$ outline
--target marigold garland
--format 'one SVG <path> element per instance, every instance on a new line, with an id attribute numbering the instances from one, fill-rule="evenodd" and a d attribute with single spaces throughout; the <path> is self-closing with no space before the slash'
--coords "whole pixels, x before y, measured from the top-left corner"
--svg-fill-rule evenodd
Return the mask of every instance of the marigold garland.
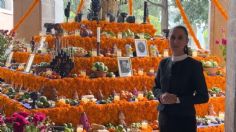
<path id="1" fill-rule="evenodd" d="M 91 68 L 93 63 L 96 62 L 103 62 L 108 66 L 109 70 L 109 71 L 116 72 L 118 71 L 118 67 L 117 60 L 116 58 L 106 57 L 75 57 L 75 66 L 73 70 L 72 69 L 72 73 L 75 73 L 79 74 L 80 72 L 80 70 L 85 70 L 89 73 L 91 73 Z M 145 71 L 143 72 L 149 72 L 149 70 L 153 68 L 156 71 L 160 62 L 162 58 L 160 57 L 143 57 L 141 58 L 137 57 L 133 57 L 135 58 L 131 58 L 132 64 L 132 69 L 139 70 L 137 69 L 141 68 Z M 24 52 L 14 52 L 13 56 L 13 60 L 16 62 L 21 63 L 26 63 L 28 60 L 30 53 Z M 34 64 L 38 64 L 42 62 L 50 62 L 51 60 L 51 56 L 48 54 L 36 54 L 34 61 Z M 220 58 L 215 56 L 210 56 L 206 58 L 198 57 L 194 58 L 196 59 L 199 60 L 205 60 L 203 61 L 209 60 L 213 60 L 219 63 L 220 63 Z M 211 86 L 216 83 L 214 83 L 209 86 Z M 217 77 L 215 78 L 219 78 L 221 77 Z"/>
<path id="2" fill-rule="evenodd" d="M 194 41 L 196 45 L 199 49 L 203 49 L 202 48 L 199 41 L 196 36 L 189 21 L 187 16 L 184 10 L 180 1 L 181 0 L 176 0 L 176 4 L 178 8 L 180 11 L 180 13 L 187 28 L 190 34 L 193 38 Z"/>
<path id="3" fill-rule="evenodd" d="M 16 24 L 11 31 L 11 33 L 16 32 L 16 31 L 19 27 L 25 20 L 33 11 L 33 10 L 37 5 L 40 1 L 41 0 L 34 0 L 34 1 L 30 6 L 28 10 L 26 12 L 20 19 Z"/>
<path id="4" fill-rule="evenodd" d="M 51 90 L 52 88 L 56 88 L 58 92 L 58 95 L 63 96 L 65 96 L 71 98 L 74 96 L 74 92 L 77 91 L 78 95 L 81 96 L 85 94 L 88 94 L 88 90 L 92 91 L 96 96 L 98 94 L 97 90 L 100 89 L 103 93 L 105 97 L 107 97 L 111 94 L 112 94 L 114 90 L 119 93 L 123 90 L 133 91 L 134 87 L 135 88 L 140 91 L 144 90 L 146 86 L 147 90 L 151 90 L 154 84 L 154 77 L 150 77 L 145 75 L 143 76 L 135 76 L 123 78 L 98 78 L 94 79 L 84 78 L 69 78 L 57 79 L 53 80 L 39 76 L 37 76 L 30 74 L 25 74 L 21 72 L 15 71 L 10 70 L 5 68 L 0 68 L 0 78 L 4 79 L 5 81 L 9 83 L 13 83 L 16 85 L 20 86 L 23 84 L 24 87 L 29 89 L 30 90 L 39 90 L 43 85 L 45 88 L 45 94 L 50 96 L 51 94 Z M 217 86 L 221 88 L 225 89 L 225 78 L 223 77 L 215 77 L 207 76 L 206 74 L 206 81 L 209 89 L 213 86 Z M 69 88 L 67 89 L 64 88 Z"/>
<path id="5" fill-rule="evenodd" d="M 154 36 L 156 31 L 157 31 L 154 27 L 154 26 L 150 24 L 146 24 L 128 23 L 112 23 L 105 21 L 99 21 L 99 23 L 95 22 L 97 21 L 91 21 L 85 20 L 79 23 L 75 22 L 67 23 L 62 23 L 61 26 L 63 29 L 64 30 L 68 32 L 73 32 L 80 29 L 80 25 L 83 24 L 87 26 L 87 27 L 93 31 L 94 35 L 96 35 L 96 31 L 98 26 L 102 28 L 100 29 L 103 31 L 110 31 L 116 34 L 118 34 L 120 32 L 124 32 L 130 30 L 135 33 L 147 33 L 151 35 L 152 36 Z"/>
<path id="6" fill-rule="evenodd" d="M 80 3 L 77 9 L 77 13 L 81 13 L 81 11 L 84 5 L 84 0 L 80 0 Z"/>
<path id="7" fill-rule="evenodd" d="M 220 12 L 226 21 L 227 19 L 228 21 L 228 14 L 218 0 L 212 0 L 212 2 L 217 8 Z"/>
<path id="8" fill-rule="evenodd" d="M 35 113 L 37 112 L 44 113 L 49 116 L 51 120 L 57 124 L 63 124 L 66 122 L 74 123 L 72 124 L 77 125 L 79 122 L 80 116 L 82 112 L 86 112 L 90 122 L 92 123 L 105 124 L 109 122 L 115 124 L 119 124 L 118 114 L 121 110 L 125 115 L 126 119 L 125 121 L 129 124 L 135 122 L 140 122 L 144 119 L 150 121 L 156 120 L 156 118 L 158 113 L 157 109 L 158 102 L 154 101 L 145 101 L 133 102 L 121 101 L 109 104 L 99 105 L 92 103 L 82 104 L 78 106 L 54 107 L 56 108 L 45 108 L 32 110 L 28 110 L 23 107 L 20 103 L 9 98 L 1 94 L 0 95 L 0 105 L 2 108 L 4 104 L 5 110 L 5 114 L 10 115 L 17 111 L 22 111 Z M 203 116 L 208 114 L 208 110 L 209 104 L 212 104 L 216 113 L 219 113 L 219 111 L 224 111 L 224 104 L 225 98 L 221 97 L 222 98 L 211 98 L 209 103 L 198 105 L 196 105 L 197 116 Z M 203 128 L 200 128 L 201 131 L 205 132 Z M 213 130 L 213 128 L 209 128 L 206 130 Z"/>
<path id="9" fill-rule="evenodd" d="M 94 48 L 96 48 L 96 39 L 95 37 L 89 38 L 91 37 L 83 37 L 71 35 L 70 36 L 66 36 L 62 37 L 62 46 L 65 47 L 65 45 L 77 47 L 81 47 L 88 51 L 90 51 Z M 125 45 L 129 43 L 132 47 L 134 52 L 135 48 L 135 40 L 132 38 L 119 39 L 115 38 L 111 38 L 101 37 L 101 48 L 105 50 L 110 49 L 112 49 L 115 43 L 120 50 L 121 48 L 122 54 L 125 54 L 126 48 L 125 50 Z M 164 48 L 165 49 L 169 49 L 169 45 L 167 40 L 165 39 L 160 38 L 156 38 L 153 40 L 148 40 L 147 42 L 147 46 L 150 47 L 150 45 L 156 45 L 160 53 L 163 53 Z M 48 47 L 50 48 L 54 48 L 55 44 L 55 38 L 50 35 L 46 37 L 46 42 L 48 42 Z M 35 42 L 39 42 L 41 38 L 40 36 L 35 36 L 34 38 Z"/>

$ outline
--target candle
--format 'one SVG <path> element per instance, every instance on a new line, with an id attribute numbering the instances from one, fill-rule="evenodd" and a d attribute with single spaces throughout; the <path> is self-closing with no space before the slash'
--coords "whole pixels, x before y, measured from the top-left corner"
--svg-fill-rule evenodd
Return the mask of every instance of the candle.
<path id="1" fill-rule="evenodd" d="M 139 92 L 138 95 L 137 99 L 138 97 L 138 100 L 143 100 L 144 97 L 143 92 Z"/>
<path id="2" fill-rule="evenodd" d="M 147 129 L 148 125 L 149 124 L 145 121 L 144 120 L 141 124 L 142 129 Z"/>
<path id="3" fill-rule="evenodd" d="M 80 35 L 80 31 L 78 30 L 76 30 L 75 33 L 75 35 Z"/>
<path id="4" fill-rule="evenodd" d="M 198 55 L 197 51 L 195 49 L 192 53 L 192 57 L 197 57 Z"/>
<path id="5" fill-rule="evenodd" d="M 57 101 L 64 104 L 66 103 L 66 102 L 64 98 L 62 98 Z"/>
<path id="6" fill-rule="evenodd" d="M 148 71 L 151 73 L 155 73 L 154 68 L 152 68 Z"/>
<path id="7" fill-rule="evenodd" d="M 224 120 L 225 114 L 224 112 L 219 112 L 219 118 L 223 120 Z"/>
<path id="8" fill-rule="evenodd" d="M 117 49 L 117 57 L 121 57 L 122 55 L 121 49 Z"/>
<path id="9" fill-rule="evenodd" d="M 138 75 L 143 75 L 143 69 L 139 69 L 138 71 Z"/>
<path id="10" fill-rule="evenodd" d="M 96 49 L 92 49 L 92 56 L 97 56 L 97 50 Z"/>
<path id="11" fill-rule="evenodd" d="M 85 77 L 86 75 L 86 70 L 81 70 L 80 73 L 81 76 Z"/>
<path id="12" fill-rule="evenodd" d="M 101 42 L 100 37 L 101 27 L 97 27 L 97 42 L 100 43 Z"/>
<path id="13" fill-rule="evenodd" d="M 168 49 L 165 49 L 163 55 L 164 58 L 168 57 L 169 55 Z"/>
<path id="14" fill-rule="evenodd" d="M 77 126 L 76 132 L 83 132 L 83 127 L 84 126 L 81 125 Z"/>
<path id="15" fill-rule="evenodd" d="M 106 14 L 105 20 L 106 22 L 110 22 L 110 17 L 107 15 Z"/>
<path id="16" fill-rule="evenodd" d="M 122 39 L 122 33 L 120 31 L 118 34 L 118 39 Z"/>
<path id="17" fill-rule="evenodd" d="M 86 98 L 82 97 L 81 101 L 82 99 L 82 102 L 87 103 L 88 103 L 89 100 Z"/>
<path id="18" fill-rule="evenodd" d="M 114 95 L 114 101 L 119 101 L 120 100 L 120 96 L 118 95 Z"/>

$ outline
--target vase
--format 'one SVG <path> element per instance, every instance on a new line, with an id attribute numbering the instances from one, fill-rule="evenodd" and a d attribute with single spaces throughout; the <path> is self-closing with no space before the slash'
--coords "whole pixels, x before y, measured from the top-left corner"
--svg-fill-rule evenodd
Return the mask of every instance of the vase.
<path id="1" fill-rule="evenodd" d="M 95 71 L 95 76 L 98 77 L 106 77 L 107 72 L 101 71 Z"/>
<path id="2" fill-rule="evenodd" d="M 204 70 L 208 72 L 209 75 L 216 75 L 216 74 L 218 70 L 218 68 L 216 67 L 212 68 L 204 68 Z"/>

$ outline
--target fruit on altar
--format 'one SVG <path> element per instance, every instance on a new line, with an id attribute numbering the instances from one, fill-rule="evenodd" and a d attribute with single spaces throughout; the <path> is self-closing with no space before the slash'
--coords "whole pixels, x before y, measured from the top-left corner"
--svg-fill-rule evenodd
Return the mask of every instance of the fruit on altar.
<path id="1" fill-rule="evenodd" d="M 72 124 L 70 123 L 66 124 L 64 124 L 64 129 L 65 127 L 64 132 L 74 132 L 74 129 Z"/>
<path id="2" fill-rule="evenodd" d="M 103 31 L 101 34 L 101 36 L 103 36 L 111 38 L 116 38 L 116 34 L 111 31 Z"/>
<path id="3" fill-rule="evenodd" d="M 218 67 L 218 63 L 215 61 L 211 61 L 213 60 L 209 61 L 202 61 L 202 64 L 204 68 L 217 68 Z"/>
<path id="4" fill-rule="evenodd" d="M 100 71 L 107 72 L 108 71 L 108 67 L 102 62 L 95 62 L 94 64 L 93 62 L 92 69 L 94 71 Z"/>
<path id="5" fill-rule="evenodd" d="M 210 95 L 211 96 L 216 97 L 225 96 L 225 94 L 220 88 L 216 87 L 212 87 L 212 88 L 208 90 L 208 91 Z"/>
<path id="6" fill-rule="evenodd" d="M 54 107 L 55 106 L 55 102 L 50 100 L 48 100 L 46 96 L 43 96 L 39 97 L 39 98 L 36 102 L 37 107 L 39 108 L 43 108 Z"/>
<path id="7" fill-rule="evenodd" d="M 78 101 L 74 99 L 66 99 L 65 102 L 67 104 L 71 104 L 69 105 L 75 106 L 79 104 L 79 101 Z"/>
<path id="8" fill-rule="evenodd" d="M 107 76 L 110 77 L 116 77 L 114 73 L 115 72 L 108 72 Z"/>
<path id="9" fill-rule="evenodd" d="M 150 127 L 151 126 L 153 130 L 158 130 L 159 128 L 159 122 L 156 120 L 154 120 L 154 121 L 150 123 Z"/>
<path id="10" fill-rule="evenodd" d="M 133 97 L 133 94 L 131 92 L 125 91 L 122 90 L 121 93 L 121 99 L 124 99 L 128 101 Z"/>
<path id="11" fill-rule="evenodd" d="M 148 91 L 145 96 L 148 100 L 154 100 L 155 98 L 155 97 L 152 91 Z"/>
<path id="12" fill-rule="evenodd" d="M 91 68 L 94 73 L 95 77 L 106 77 L 108 71 L 108 67 L 102 62 L 95 62 L 94 64 L 93 62 L 92 68 Z"/>
<path id="13" fill-rule="evenodd" d="M 42 68 L 46 68 L 50 66 L 50 64 L 46 62 L 41 62 L 38 66 Z"/>
<path id="14" fill-rule="evenodd" d="M 74 78 L 79 77 L 77 76 L 79 75 L 75 74 L 70 75 L 73 77 L 71 78 Z"/>

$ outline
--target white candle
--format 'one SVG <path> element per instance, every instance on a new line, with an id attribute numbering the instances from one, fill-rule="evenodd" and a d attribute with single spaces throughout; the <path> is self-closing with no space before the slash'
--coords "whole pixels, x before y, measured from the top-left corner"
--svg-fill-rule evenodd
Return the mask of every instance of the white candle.
<path id="1" fill-rule="evenodd" d="M 144 96 L 143 93 L 138 93 L 138 98 L 137 96 L 138 100 L 143 100 Z"/>
<path id="2" fill-rule="evenodd" d="M 87 103 L 88 103 L 89 100 L 86 98 L 82 98 L 82 102 Z"/>
<path id="3" fill-rule="evenodd" d="M 99 42 L 101 42 L 100 37 L 101 27 L 97 27 L 97 42 L 101 43 Z"/>
<path id="4" fill-rule="evenodd" d="M 219 118 L 223 120 L 225 116 L 224 112 L 219 112 Z"/>
<path id="5" fill-rule="evenodd" d="M 120 49 L 117 49 L 117 57 L 121 57 L 122 55 L 122 53 Z"/>
<path id="6" fill-rule="evenodd" d="M 119 101 L 120 100 L 120 96 L 119 95 L 115 95 L 114 97 L 114 101 Z"/>
<path id="7" fill-rule="evenodd" d="M 86 75 L 86 70 L 81 70 L 80 73 L 81 76 L 85 77 Z"/>
<path id="8" fill-rule="evenodd" d="M 122 39 L 122 34 L 123 33 L 119 32 L 117 37 L 119 38 L 117 39 Z"/>
<path id="9" fill-rule="evenodd" d="M 66 102 L 64 98 L 62 98 L 57 101 L 64 104 L 66 103 Z"/>
<path id="10" fill-rule="evenodd" d="M 79 126 L 77 126 L 76 132 L 83 132 L 83 127 Z"/>
<path id="11" fill-rule="evenodd" d="M 139 69 L 138 71 L 138 75 L 143 75 L 143 69 Z"/>
<path id="12" fill-rule="evenodd" d="M 155 73 L 154 69 L 152 68 L 148 71 L 151 73 Z"/>
<path id="13" fill-rule="evenodd" d="M 197 51 L 194 50 L 192 53 L 192 57 L 197 57 L 198 55 Z"/>
<path id="14" fill-rule="evenodd" d="M 163 54 L 163 58 L 164 56 L 165 58 L 169 56 L 169 54 L 168 49 L 165 49 Z"/>
<path id="15" fill-rule="evenodd" d="M 142 122 L 141 126 L 142 126 L 143 129 L 147 129 L 148 125 L 148 123 L 146 122 Z"/>
<path id="16" fill-rule="evenodd" d="M 92 56 L 97 56 L 97 50 L 96 49 L 92 49 Z"/>

